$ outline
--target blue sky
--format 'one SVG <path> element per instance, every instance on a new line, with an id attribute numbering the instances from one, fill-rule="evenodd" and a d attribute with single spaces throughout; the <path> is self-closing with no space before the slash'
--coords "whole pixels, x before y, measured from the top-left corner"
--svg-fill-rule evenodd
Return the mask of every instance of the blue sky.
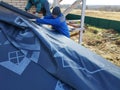
<path id="1" fill-rule="evenodd" d="M 86 4 L 89 5 L 120 5 L 120 0 L 86 0 Z M 64 0 L 60 3 L 63 4 L 70 4 L 74 2 L 75 1 L 77 0 Z M 51 2 L 51 1 L 55 1 L 53 0 L 47 0 Z"/>

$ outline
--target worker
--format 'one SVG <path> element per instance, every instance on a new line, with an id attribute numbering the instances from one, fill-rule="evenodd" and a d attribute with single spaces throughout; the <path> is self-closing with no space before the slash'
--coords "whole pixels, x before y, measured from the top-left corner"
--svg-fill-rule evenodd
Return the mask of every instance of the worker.
<path id="1" fill-rule="evenodd" d="M 64 16 L 61 12 L 60 8 L 57 6 L 54 8 L 53 7 L 52 14 L 50 16 L 46 16 L 42 19 L 40 18 L 36 19 L 36 23 L 41 24 L 45 24 L 52 25 L 52 28 L 55 29 L 55 30 L 69 38 L 70 36 L 68 27 Z"/>
<path id="2" fill-rule="evenodd" d="M 35 14 L 37 17 L 39 12 L 40 14 L 40 11 L 43 11 L 43 15 L 46 16 L 51 14 L 48 0 L 28 0 L 28 1 L 25 8 L 26 11 L 31 10 L 29 9 L 33 6 L 35 6 L 36 10 Z"/>

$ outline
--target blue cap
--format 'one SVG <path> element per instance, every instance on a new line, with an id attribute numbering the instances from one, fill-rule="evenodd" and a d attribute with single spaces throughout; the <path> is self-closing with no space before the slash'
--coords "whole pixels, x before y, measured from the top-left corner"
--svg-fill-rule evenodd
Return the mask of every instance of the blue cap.
<path id="1" fill-rule="evenodd" d="M 59 7 L 57 6 L 53 8 L 52 13 L 54 15 L 55 15 L 59 16 L 61 13 L 61 11 Z"/>

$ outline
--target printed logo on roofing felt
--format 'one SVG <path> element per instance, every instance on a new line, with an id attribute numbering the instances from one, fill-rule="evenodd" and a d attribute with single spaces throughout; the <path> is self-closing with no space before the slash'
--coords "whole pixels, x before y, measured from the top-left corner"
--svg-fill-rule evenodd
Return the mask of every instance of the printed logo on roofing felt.
<path id="1" fill-rule="evenodd" d="M 30 61 L 25 57 L 23 53 L 20 52 L 22 51 L 18 51 L 15 47 L 10 44 L 10 43 L 4 35 L 2 31 L 0 33 L 0 65 L 16 73 L 20 75 L 21 73 L 22 75 L 22 73 L 29 63 Z"/>
<path id="2" fill-rule="evenodd" d="M 104 70 L 104 69 L 97 67 L 95 69 L 91 70 L 86 66 L 86 62 L 84 60 L 80 60 L 78 57 L 78 60 L 72 60 L 64 55 L 57 51 L 54 55 L 55 58 L 60 59 L 62 62 L 63 68 L 69 68 L 82 70 L 84 73 L 89 74 L 93 74 L 98 72 Z M 60 58 L 58 58 L 58 57 L 59 57 Z"/>
<path id="3" fill-rule="evenodd" d="M 14 45 L 10 43 L 3 33 L 4 32 L 0 32 L 0 65 L 20 75 L 21 75 L 26 68 L 29 64 L 31 60 L 37 63 L 39 59 L 40 51 L 40 44 L 36 39 L 34 43 L 36 44 L 32 45 L 32 47 L 39 46 L 37 47 L 39 51 L 34 51 L 34 50 L 30 52 L 26 50 L 27 51 L 23 50 L 20 50 L 15 47 L 14 46 Z M 28 47 L 31 45 L 27 44 L 26 43 L 26 47 Z"/>
<path id="4" fill-rule="evenodd" d="M 22 74 L 22 73 L 28 65 L 30 62 L 30 60 L 23 55 L 20 51 L 14 51 L 12 52 L 8 52 L 8 58 L 9 60 L 8 61 L 0 62 L 0 66 L 1 65 L 6 68 L 20 75 Z"/>

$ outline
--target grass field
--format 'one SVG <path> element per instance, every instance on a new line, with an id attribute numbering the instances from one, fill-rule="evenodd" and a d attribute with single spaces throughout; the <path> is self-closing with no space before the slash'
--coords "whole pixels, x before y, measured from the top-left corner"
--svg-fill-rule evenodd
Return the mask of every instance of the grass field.
<path id="1" fill-rule="evenodd" d="M 100 11 L 90 10 L 86 10 L 85 13 L 86 16 L 90 16 L 94 17 L 107 19 L 120 21 L 120 12 L 116 12 L 104 11 Z M 81 15 L 81 11 L 78 9 L 76 9 L 71 12 L 71 13 Z"/>
<path id="2" fill-rule="evenodd" d="M 93 11 L 87 10 L 86 12 L 86 16 L 89 16 L 102 18 L 107 19 L 120 21 L 120 12 L 110 12 L 106 11 L 108 12 L 104 11 Z"/>

